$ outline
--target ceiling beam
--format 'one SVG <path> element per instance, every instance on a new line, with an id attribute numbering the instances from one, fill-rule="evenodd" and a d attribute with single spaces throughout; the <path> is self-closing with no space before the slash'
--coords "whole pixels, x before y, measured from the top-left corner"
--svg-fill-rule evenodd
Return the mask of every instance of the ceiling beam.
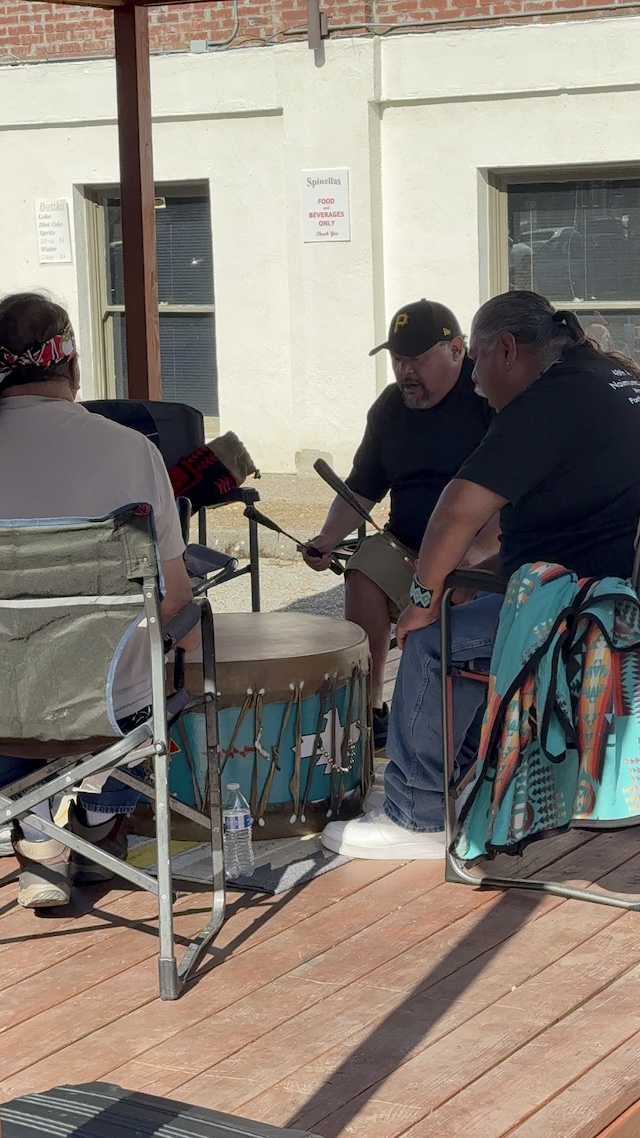
<path id="1" fill-rule="evenodd" d="M 212 0 L 125 0 L 125 3 L 129 2 L 138 6 L 144 7 L 163 6 L 177 7 L 179 6 L 194 3 L 211 3 Z M 227 5 L 231 8 L 232 0 L 213 0 L 213 3 L 221 5 Z M 77 2 L 77 0 L 66 0 L 66 2 Z"/>
<path id="2" fill-rule="evenodd" d="M 93 7 L 100 8 L 113 9 L 126 6 L 129 0 L 55 0 L 56 4 L 61 4 L 67 6 Z M 34 2 L 48 2 L 48 0 L 34 0 Z"/>
<path id="3" fill-rule="evenodd" d="M 141 7 L 160 6 L 166 6 L 168 2 L 171 7 L 194 3 L 211 3 L 212 0 L 55 0 L 57 4 L 69 6 L 91 7 L 113 9 L 137 6 Z M 214 0 L 214 3 L 231 5 L 232 0 Z M 42 2 L 48 4 L 51 0 L 34 0 L 35 3 Z"/>

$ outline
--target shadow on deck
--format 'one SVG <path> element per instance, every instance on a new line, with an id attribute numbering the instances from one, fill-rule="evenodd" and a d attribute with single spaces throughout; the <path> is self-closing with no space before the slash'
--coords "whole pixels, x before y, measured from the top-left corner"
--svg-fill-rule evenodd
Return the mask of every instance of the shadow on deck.
<path id="1" fill-rule="evenodd" d="M 15 905 L 15 865 L 7 858 L 0 884 L 0 1081 L 2 1101 L 59 1084 L 99 1080 L 333 1138 L 429 1138 L 619 1138 L 633 1138 L 640 1128 L 639 1116 L 628 1108 L 640 1097 L 640 915 L 600 906 L 521 893 L 501 894 L 444 884 L 440 863 L 351 862 L 294 891 L 277 896 L 231 895 L 228 918 L 204 974 L 177 1003 L 163 1004 L 156 998 L 156 923 L 152 896 L 117 889 L 87 893 L 74 907 L 39 918 Z M 640 893 L 640 833 L 621 831 L 595 835 L 576 832 L 531 846 L 517 870 L 574 881 L 597 881 L 603 889 Z M 182 944 L 201 923 L 208 898 L 194 893 L 178 902 L 177 935 Z M 512 862 L 502 857 L 491 869 L 509 873 Z"/>

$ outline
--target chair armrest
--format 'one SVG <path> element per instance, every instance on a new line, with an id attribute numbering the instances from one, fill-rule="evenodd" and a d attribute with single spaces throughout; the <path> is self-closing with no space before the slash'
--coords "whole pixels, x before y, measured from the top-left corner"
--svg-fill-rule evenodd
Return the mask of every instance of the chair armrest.
<path id="1" fill-rule="evenodd" d="M 176 507 L 178 512 L 183 540 L 187 543 L 188 541 L 191 517 L 191 504 L 188 498 L 184 497 L 180 497 L 176 499 Z"/>
<path id="2" fill-rule="evenodd" d="M 478 592 L 487 592 L 505 595 L 507 587 L 507 582 L 492 570 L 474 567 L 467 569 L 457 569 L 446 578 L 445 589 L 473 589 Z"/>
<path id="3" fill-rule="evenodd" d="M 211 549 L 207 546 L 196 544 L 191 544 L 187 546 L 185 562 L 189 577 L 203 577 L 222 570 L 229 570 L 232 565 L 237 565 L 237 560 L 227 555 Z"/>
<path id="4" fill-rule="evenodd" d="M 191 697 L 188 691 L 181 684 L 178 688 L 177 684 L 177 690 L 167 697 L 166 704 L 168 722 L 170 727 L 177 720 L 191 701 Z"/>
<path id="5" fill-rule="evenodd" d="M 201 618 L 199 605 L 192 600 L 186 605 L 164 625 L 163 629 L 165 654 L 169 652 L 199 623 Z"/>

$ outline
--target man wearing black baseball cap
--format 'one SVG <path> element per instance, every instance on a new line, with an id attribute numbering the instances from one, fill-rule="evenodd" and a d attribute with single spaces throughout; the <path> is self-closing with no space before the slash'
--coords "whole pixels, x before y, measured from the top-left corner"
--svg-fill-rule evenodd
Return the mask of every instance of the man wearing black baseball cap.
<path id="1" fill-rule="evenodd" d="M 433 302 L 423 299 L 407 305 L 395 314 L 391 321 L 387 340 L 373 348 L 368 354 L 372 356 L 387 348 L 393 355 L 415 359 L 421 356 L 436 344 L 463 338 L 456 316 L 447 307 L 437 302 Z"/>
<path id="2" fill-rule="evenodd" d="M 347 484 L 369 510 L 390 492 L 391 506 L 387 528 L 412 559 L 416 558 L 427 523 L 441 492 L 482 440 L 492 418 L 486 402 L 476 396 L 471 378 L 473 367 L 466 354 L 461 328 L 454 314 L 440 303 L 422 299 L 398 309 L 391 321 L 387 339 L 369 353 L 389 350 L 396 382 L 386 387 L 370 409 L 364 437 L 356 453 Z M 367 631 L 372 655 L 372 685 L 375 744 L 380 748 L 386 741 L 388 711 L 383 701 L 384 670 L 389 647 L 391 623 L 408 604 L 412 573 L 410 566 L 378 533 L 365 539 L 349 562 L 346 577 L 345 617 Z M 322 530 L 309 544 L 324 553 L 322 558 L 304 554 L 306 563 L 317 570 L 328 568 L 331 551 L 361 523 L 358 515 L 338 496 L 330 508 Z M 476 551 L 478 561 L 496 552 L 494 545 L 480 541 Z"/>

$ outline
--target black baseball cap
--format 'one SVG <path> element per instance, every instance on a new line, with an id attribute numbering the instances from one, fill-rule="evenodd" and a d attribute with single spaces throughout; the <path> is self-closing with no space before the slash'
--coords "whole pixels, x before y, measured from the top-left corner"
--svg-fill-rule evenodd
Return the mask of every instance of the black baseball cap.
<path id="1" fill-rule="evenodd" d="M 409 357 L 418 357 L 440 342 L 454 339 L 462 334 L 457 320 L 449 308 L 439 303 L 423 299 L 400 308 L 391 320 L 387 341 L 373 348 L 369 354 L 371 356 L 386 348 L 396 354 Z"/>

